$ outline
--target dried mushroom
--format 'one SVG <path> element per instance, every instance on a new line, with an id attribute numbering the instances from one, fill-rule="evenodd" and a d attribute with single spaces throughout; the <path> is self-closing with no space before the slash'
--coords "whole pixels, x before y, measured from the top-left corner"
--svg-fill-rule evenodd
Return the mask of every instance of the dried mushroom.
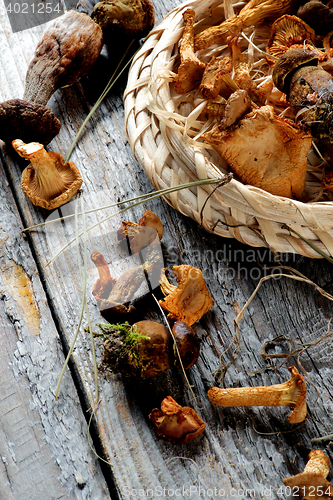
<path id="1" fill-rule="evenodd" d="M 161 410 L 157 409 L 153 409 L 148 418 L 153 424 L 158 436 L 178 444 L 185 444 L 191 441 L 203 433 L 206 427 L 206 425 L 193 409 L 189 407 L 181 407 L 170 395 L 161 402 Z"/>
<path id="2" fill-rule="evenodd" d="M 61 126 L 60 122 L 49 108 L 42 105 L 20 99 L 11 99 L 0 104 L 0 139 L 5 142 L 9 143 L 18 138 L 27 143 L 35 141 L 39 142 L 45 145 L 49 143 L 59 132 Z"/>
<path id="3" fill-rule="evenodd" d="M 155 240 L 160 241 L 163 235 L 163 226 L 161 221 L 157 215 L 150 210 L 146 210 L 143 215 L 138 224 L 131 222 L 123 222 L 117 233 L 118 241 L 126 241 L 132 254 L 138 253 L 145 247 L 154 243 Z"/>
<path id="4" fill-rule="evenodd" d="M 196 57 L 194 51 L 194 30 L 193 26 L 195 17 L 195 12 L 191 9 L 187 9 L 183 14 L 184 23 L 185 23 L 183 35 L 180 47 L 180 56 L 181 62 L 176 75 L 173 80 L 173 85 L 176 92 L 180 94 L 184 94 L 196 88 L 200 85 L 201 79 L 205 69 L 205 64 Z"/>
<path id="5" fill-rule="evenodd" d="M 312 142 L 312 137 L 310 133 L 306 132 L 289 120 L 276 116 L 271 106 L 264 106 L 254 110 L 248 114 L 236 124 L 226 129 L 222 126 L 218 126 L 203 135 L 204 140 L 211 144 L 226 161 L 232 170 L 244 184 L 255 186 L 278 196 L 299 198 L 304 190 L 307 164 L 307 158 Z"/>
<path id="6" fill-rule="evenodd" d="M 322 68 L 318 66 L 318 55 L 316 51 L 306 51 L 302 49 L 289 49 L 280 59 L 273 68 L 273 79 L 276 87 L 286 93 L 288 101 L 293 111 L 296 115 L 296 122 L 309 128 L 313 136 L 317 139 L 322 141 L 331 142 L 333 135 L 332 125 L 333 111 L 333 76 Z"/>
<path id="7" fill-rule="evenodd" d="M 326 479 L 329 473 L 329 457 L 320 450 L 312 450 L 307 457 L 308 461 L 303 472 L 292 477 L 283 479 L 284 485 L 294 489 L 294 491 L 297 491 L 301 498 L 308 500 L 328 500 L 333 497 L 333 488 L 331 483 Z"/>
<path id="8" fill-rule="evenodd" d="M 73 162 L 69 161 L 65 163 L 61 154 L 53 152 L 47 152 L 42 144 L 34 142 L 27 144 L 20 140 L 13 140 L 12 145 L 16 152 L 30 163 L 22 173 L 21 182 L 21 187 L 24 194 L 34 205 L 42 207 L 51 210 L 60 206 L 68 202 L 78 191 L 82 184 L 82 178 L 79 171 Z"/>
<path id="9" fill-rule="evenodd" d="M 315 0 L 310 0 L 300 7 L 297 12 L 297 16 L 301 18 L 313 28 L 317 35 L 322 36 L 327 34 L 332 29 L 333 21 L 333 9 L 329 5 L 325 5 L 323 2 Z"/>
<path id="10" fill-rule="evenodd" d="M 315 48 L 315 34 L 314 30 L 298 17 L 286 14 L 275 21 L 272 25 L 270 38 L 266 47 L 267 56 L 266 58 L 269 64 L 273 66 L 282 55 L 289 49 L 294 46 L 302 47 L 306 50 L 310 50 Z"/>
<path id="11" fill-rule="evenodd" d="M 161 307 L 169 312 L 169 318 L 183 321 L 191 326 L 197 321 L 214 305 L 214 301 L 210 295 L 203 277 L 202 271 L 189 265 L 173 266 L 173 271 L 175 272 L 178 286 L 172 285 L 167 279 L 165 275 L 161 278 L 161 289 L 166 298 L 159 301 Z"/>
<path id="12" fill-rule="evenodd" d="M 175 365 L 178 366 L 180 365 L 178 357 L 178 353 L 181 358 L 182 363 L 184 370 L 188 369 L 194 365 L 198 358 L 200 353 L 200 341 L 198 337 L 192 328 L 187 324 L 182 321 L 176 321 L 173 325 L 172 329 L 172 333 L 175 341 L 174 349 L 175 359 Z"/>
<path id="13" fill-rule="evenodd" d="M 154 19 L 155 17 L 154 8 L 150 0 L 105 0 L 95 5 L 92 15 L 92 19 L 102 28 L 104 41 L 108 46 L 120 39 L 123 41 L 127 38 L 141 38 L 147 35 L 154 25 Z"/>
<path id="14" fill-rule="evenodd" d="M 228 57 L 223 57 L 219 58 L 213 56 L 207 64 L 204 71 L 199 88 L 199 91 L 205 99 L 216 99 L 219 94 L 227 98 L 237 87 L 231 78 L 232 66 L 232 60 Z"/>
<path id="15" fill-rule="evenodd" d="M 111 277 L 110 270 L 107 262 L 102 254 L 98 252 L 94 252 L 91 256 L 91 259 L 97 268 L 98 269 L 99 277 L 94 286 L 92 292 L 93 295 L 97 301 L 101 301 L 108 298 L 117 280 Z"/>
<path id="16" fill-rule="evenodd" d="M 294 410 L 288 417 L 289 422 L 294 423 L 298 423 L 304 421 L 307 413 L 306 402 L 306 387 L 303 376 L 299 374 L 298 370 L 293 365 L 289 369 L 291 376 L 290 380 L 284 383 L 269 386 L 230 388 L 224 389 L 213 387 L 208 391 L 208 397 L 211 403 L 221 406 L 232 407 L 269 406 L 275 407 L 282 406 L 289 406 Z"/>
<path id="17" fill-rule="evenodd" d="M 37 46 L 34 57 L 30 64 L 27 72 L 25 90 L 23 99 L 45 105 L 57 89 L 73 84 L 86 73 L 96 61 L 100 53 L 103 43 L 103 35 L 101 29 L 88 15 L 70 10 L 59 18 L 48 28 Z"/>
<path id="18" fill-rule="evenodd" d="M 209 47 L 215 44 L 221 44 L 225 42 L 229 36 L 233 37 L 249 26 L 253 25 L 257 25 L 269 18 L 272 19 L 279 17 L 283 14 L 288 12 L 291 8 L 295 6 L 297 2 L 296 0 L 250 0 L 241 10 L 239 13 L 234 15 L 220 24 L 219 26 L 213 26 L 196 35 L 194 42 L 194 49 L 195 51 Z"/>

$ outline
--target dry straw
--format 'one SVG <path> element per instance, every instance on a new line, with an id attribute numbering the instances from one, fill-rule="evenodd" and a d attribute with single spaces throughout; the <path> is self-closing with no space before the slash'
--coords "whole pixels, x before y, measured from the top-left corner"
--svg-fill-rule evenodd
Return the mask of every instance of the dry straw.
<path id="1" fill-rule="evenodd" d="M 171 82 L 179 59 L 178 48 L 183 30 L 182 12 L 189 7 L 196 12 L 196 33 L 224 19 L 223 2 L 219 0 L 193 0 L 184 3 L 169 13 L 162 23 L 152 31 L 133 61 L 124 98 L 126 125 L 126 130 L 133 153 L 146 172 L 155 189 L 162 189 L 183 183 L 216 177 L 226 173 L 226 164 L 209 146 L 201 141 L 200 136 L 206 129 L 212 127 L 214 123 L 200 121 L 198 117 L 206 102 L 194 91 L 180 97 L 175 93 Z M 333 255 L 333 205 L 326 193 L 321 191 L 322 161 L 315 151 L 309 155 L 306 191 L 309 198 L 314 201 L 321 195 L 320 201 L 303 202 L 275 196 L 257 188 L 244 185 L 235 179 L 218 189 L 208 185 L 176 192 L 164 197 L 168 203 L 182 213 L 202 224 L 205 229 L 224 237 L 231 237 L 252 246 L 268 246 L 278 252 L 291 252 L 314 258 L 321 257 L 316 248 L 327 254 Z M 269 36 L 269 26 L 247 27 L 240 36 L 240 46 L 251 70 L 252 77 L 259 83 L 264 81 L 270 72 L 263 53 Z M 214 46 L 199 51 L 199 58 L 206 62 L 213 55 L 227 54 L 227 47 Z M 246 2 L 227 1 L 228 11 L 239 12 Z M 274 92 L 270 104 L 274 105 Z M 306 239 L 313 245 L 308 245 Z"/>

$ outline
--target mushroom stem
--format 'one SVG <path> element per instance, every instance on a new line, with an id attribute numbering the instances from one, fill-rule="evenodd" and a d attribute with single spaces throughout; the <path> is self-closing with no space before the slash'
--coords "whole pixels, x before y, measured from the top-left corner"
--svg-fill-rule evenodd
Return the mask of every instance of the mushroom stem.
<path id="1" fill-rule="evenodd" d="M 306 388 L 304 380 L 296 368 L 292 366 L 288 369 L 291 373 L 291 379 L 284 383 L 270 386 L 248 387 L 221 389 L 213 386 L 208 392 L 208 397 L 211 403 L 221 406 L 241 406 L 245 407 L 254 406 L 289 406 L 295 409 L 288 417 L 291 423 L 295 423 L 303 421 L 306 416 Z"/>

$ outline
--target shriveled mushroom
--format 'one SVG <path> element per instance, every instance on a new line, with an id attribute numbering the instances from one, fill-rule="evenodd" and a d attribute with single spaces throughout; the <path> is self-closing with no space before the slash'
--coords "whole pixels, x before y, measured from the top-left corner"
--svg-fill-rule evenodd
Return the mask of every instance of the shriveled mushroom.
<path id="1" fill-rule="evenodd" d="M 333 10 L 332 6 L 326 5 L 322 2 L 317 0 L 310 0 L 300 7 L 297 12 L 297 16 L 304 20 L 307 23 L 314 29 L 317 35 L 322 36 L 327 34 L 332 29 L 333 19 Z"/>
<path id="2" fill-rule="evenodd" d="M 178 286 L 172 285 L 167 279 L 165 275 L 161 278 L 161 289 L 164 295 L 166 296 L 164 300 L 160 300 L 159 302 L 163 309 L 168 310 L 170 318 L 183 321 L 191 326 L 197 321 L 214 305 L 214 301 L 210 295 L 203 277 L 202 271 L 189 265 L 173 266 L 173 271 L 175 272 Z"/>
<path id="3" fill-rule="evenodd" d="M 221 122 L 221 127 L 227 128 L 235 124 L 248 113 L 251 109 L 251 100 L 249 95 L 246 90 L 241 90 L 241 89 L 234 92 L 228 99 L 225 106 L 225 112 L 223 120 Z"/>
<path id="4" fill-rule="evenodd" d="M 219 406 L 236 407 L 265 406 L 270 406 L 274 407 L 283 406 L 288 406 L 293 408 L 293 412 L 288 416 L 289 423 L 298 423 L 304 421 L 307 413 L 306 402 L 306 387 L 303 376 L 300 375 L 296 367 L 292 366 L 288 368 L 291 374 L 290 380 L 284 383 L 268 386 L 246 387 L 221 389 L 213 386 L 208 392 L 208 397 L 211 403 Z"/>
<path id="5" fill-rule="evenodd" d="M 231 59 L 227 57 L 218 58 L 214 56 L 207 64 L 204 71 L 199 88 L 199 91 L 205 99 L 215 99 L 220 94 L 227 98 L 237 87 L 231 79 L 232 63 Z M 231 86 L 234 88 L 231 90 Z"/>
<path id="6" fill-rule="evenodd" d="M 233 79 L 240 89 L 246 90 L 252 100 L 259 105 L 264 105 L 273 88 L 273 84 L 269 79 L 262 86 L 258 86 L 251 77 L 248 66 L 238 45 L 238 37 L 230 37 L 228 40 L 228 45 L 232 60 L 234 74 L 233 75 Z"/>
<path id="7" fill-rule="evenodd" d="M 272 24 L 270 38 L 266 47 L 267 56 L 266 58 L 269 65 L 273 66 L 282 55 L 289 49 L 294 46 L 298 47 L 300 46 L 307 50 L 313 50 L 315 47 L 315 33 L 313 29 L 298 17 L 286 14 L 286 15 L 280 17 Z"/>
<path id="8" fill-rule="evenodd" d="M 244 184 L 255 186 L 276 195 L 291 198 L 299 198 L 304 190 L 307 164 L 307 158 L 312 142 L 312 136 L 289 120 L 276 116 L 271 106 L 264 106 L 252 111 L 236 124 L 226 129 L 221 126 L 217 126 L 202 136 L 226 161 L 232 170 Z"/>
<path id="9" fill-rule="evenodd" d="M 11 99 L 0 104 L 0 139 L 7 143 L 9 143 L 18 138 L 27 143 L 34 141 L 40 142 L 45 145 L 49 143 L 59 132 L 61 126 L 60 121 L 56 118 L 51 109 L 45 106 L 31 102 L 25 101 L 21 99 Z"/>
<path id="10" fill-rule="evenodd" d="M 296 122 L 309 128 L 313 136 L 317 139 L 328 142 L 332 142 L 333 136 L 332 124 L 333 110 L 333 76 L 322 68 L 318 66 L 318 56 L 317 51 L 308 51 L 301 49 L 289 49 L 279 60 L 273 68 L 273 80 L 277 88 L 287 94 L 288 101 L 293 111 L 296 115 Z"/>
<path id="11" fill-rule="evenodd" d="M 27 144 L 18 139 L 11 143 L 16 152 L 30 163 L 22 173 L 21 182 L 21 187 L 24 194 L 34 205 L 42 207 L 51 210 L 60 206 L 68 202 L 77 193 L 81 186 L 83 181 L 79 171 L 73 162 L 70 161 L 65 163 L 61 154 L 53 152 L 47 152 L 42 144 L 34 142 Z"/>
<path id="12" fill-rule="evenodd" d="M 163 226 L 161 221 L 157 215 L 150 210 L 146 210 L 143 215 L 138 224 L 131 222 L 123 222 L 117 233 L 118 240 L 122 241 L 126 240 L 130 249 L 133 254 L 140 252 L 142 248 L 152 244 L 156 239 L 160 241 L 163 235 Z"/>
<path id="13" fill-rule="evenodd" d="M 248 26 L 257 25 L 269 18 L 272 19 L 276 18 L 287 12 L 296 5 L 297 1 L 295 0 L 250 0 L 242 9 L 241 11 L 223 22 L 218 26 L 213 26 L 196 35 L 194 42 L 194 49 L 195 51 L 209 47 L 215 44 L 221 44 L 225 42 L 229 36 L 235 36 Z"/>
<path id="14" fill-rule="evenodd" d="M 206 425 L 193 408 L 180 406 L 171 396 L 167 396 L 161 403 L 161 410 L 154 408 L 148 417 L 154 426 L 155 429 L 158 436 L 178 444 L 185 444 L 196 438 L 204 432 Z"/>
<path id="15" fill-rule="evenodd" d="M 30 64 L 27 72 L 25 90 L 23 99 L 45 105 L 57 89 L 73 84 L 86 73 L 96 61 L 100 53 L 103 43 L 102 29 L 88 15 L 71 10 L 59 18 L 48 28 L 37 46 L 34 57 Z"/>
<path id="16" fill-rule="evenodd" d="M 92 292 L 97 301 L 101 301 L 108 298 L 117 280 L 111 277 L 110 270 L 107 262 L 102 254 L 98 252 L 94 252 L 91 256 L 91 259 L 94 263 L 98 270 L 99 275 L 98 279 L 94 285 Z"/>
<path id="17" fill-rule="evenodd" d="M 205 64 L 196 57 L 194 51 L 194 30 L 193 26 L 195 17 L 195 12 L 191 9 L 187 9 L 183 14 L 184 23 L 185 25 L 180 47 L 180 56 L 181 62 L 176 75 L 173 80 L 173 85 L 177 93 L 184 94 L 198 87 L 205 69 Z"/>
<path id="18" fill-rule="evenodd" d="M 330 500 L 333 496 L 333 488 L 331 483 L 326 479 L 329 473 L 329 457 L 320 450 L 311 450 L 307 458 L 308 461 L 303 472 L 291 477 L 283 479 L 284 485 L 294 489 L 298 493 L 300 497 L 309 500 Z"/>
<path id="19" fill-rule="evenodd" d="M 103 0 L 95 5 L 92 15 L 92 19 L 102 27 L 104 42 L 109 46 L 118 39 L 123 40 L 127 38 L 142 38 L 147 35 L 154 25 L 155 12 L 151 0 Z"/>

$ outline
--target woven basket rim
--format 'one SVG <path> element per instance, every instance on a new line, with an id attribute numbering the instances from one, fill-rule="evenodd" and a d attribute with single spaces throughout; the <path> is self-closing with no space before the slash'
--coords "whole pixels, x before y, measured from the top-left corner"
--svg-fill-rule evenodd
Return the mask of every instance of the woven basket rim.
<path id="1" fill-rule="evenodd" d="M 175 49 L 181 36 L 183 23 L 182 12 L 191 7 L 196 13 L 196 20 L 206 21 L 213 9 L 221 4 L 221 0 L 192 0 L 183 3 L 168 14 L 161 23 L 152 30 L 132 63 L 124 96 L 125 118 L 125 129 L 133 154 L 147 174 L 156 190 L 203 178 L 212 178 L 221 172 L 222 167 L 216 164 L 216 155 L 212 156 L 189 143 L 184 142 L 184 137 L 179 130 L 173 130 L 165 116 L 174 106 L 170 86 Z M 259 188 L 245 185 L 233 178 L 228 184 L 215 190 L 213 186 L 200 187 L 195 190 L 183 190 L 164 197 L 168 203 L 182 213 L 194 219 L 207 230 L 228 238 L 233 238 L 252 246 L 266 246 L 277 252 L 290 252 L 314 258 L 320 258 L 318 251 L 304 241 L 304 237 L 323 252 L 333 255 L 333 201 L 323 201 L 306 203 L 273 195 Z"/>

